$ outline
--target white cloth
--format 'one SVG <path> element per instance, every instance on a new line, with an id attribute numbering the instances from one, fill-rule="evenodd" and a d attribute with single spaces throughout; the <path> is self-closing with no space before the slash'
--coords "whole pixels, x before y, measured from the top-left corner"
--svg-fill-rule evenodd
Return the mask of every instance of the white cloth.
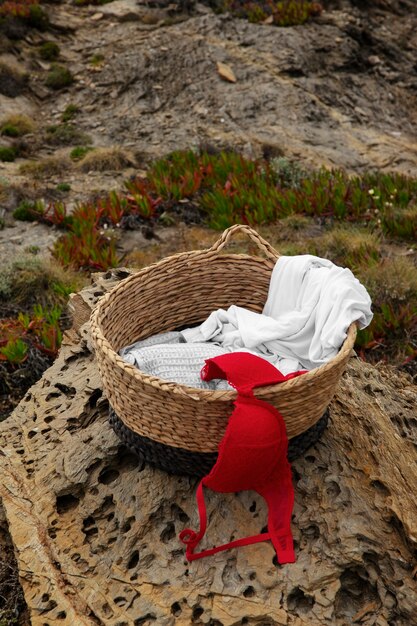
<path id="1" fill-rule="evenodd" d="M 186 329 L 182 334 L 187 342 L 214 341 L 229 351 L 248 350 L 273 362 L 282 373 L 286 374 L 302 369 L 313 369 L 328 361 L 336 355 L 346 337 L 348 328 L 352 322 L 357 321 L 360 328 L 366 327 L 372 319 L 371 300 L 364 286 L 357 280 L 349 269 L 338 267 L 330 261 L 310 255 L 280 256 L 272 272 L 267 301 L 261 315 L 233 304 L 227 311 L 222 309 L 215 311 L 197 328 Z"/>
<path id="2" fill-rule="evenodd" d="M 227 353 L 225 349 L 211 342 L 186 344 L 180 332 L 174 331 L 149 337 L 128 346 L 120 350 L 120 354 L 124 360 L 147 374 L 161 378 L 165 380 L 197 388 L 213 390 L 230 390 L 234 389 L 225 380 L 215 379 L 208 382 L 202 380 L 200 374 L 206 360 Z"/>

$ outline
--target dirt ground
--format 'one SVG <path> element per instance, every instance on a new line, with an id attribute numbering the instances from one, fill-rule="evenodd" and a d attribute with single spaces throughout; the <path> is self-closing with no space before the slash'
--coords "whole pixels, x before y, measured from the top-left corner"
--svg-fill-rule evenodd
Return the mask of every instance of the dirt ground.
<path id="1" fill-rule="evenodd" d="M 235 147 L 248 156 L 279 155 L 315 166 L 343 167 L 352 172 L 375 168 L 417 174 L 416 118 L 417 114 L 417 81 L 415 70 L 417 47 L 417 5 L 413 2 L 380 0 L 371 2 L 328 2 L 322 16 L 302 26 L 278 28 L 213 13 L 206 5 L 169 4 L 163 0 L 145 3 L 134 0 L 116 0 L 107 5 L 78 7 L 69 2 L 46 5 L 52 26 L 49 32 L 29 31 L 24 39 L 10 43 L 0 38 L 0 59 L 29 74 L 27 88 L 15 99 L 0 93 L 0 111 L 4 114 L 20 112 L 33 116 L 39 127 L 25 139 L 27 158 L 0 164 L 1 210 L 8 227 L 0 233 L 0 255 L 6 257 L 34 244 L 47 252 L 55 233 L 40 225 L 14 225 L 9 213 L 22 198 L 64 199 L 68 205 L 122 185 L 125 179 L 145 167 L 149 159 L 176 149 L 202 146 Z M 63 160 L 74 146 L 51 145 L 46 128 L 60 123 L 62 113 L 70 103 L 80 108 L 72 124 L 89 136 L 95 147 L 120 146 L 128 156 L 127 166 L 120 171 L 86 172 L 70 161 L 62 172 L 37 179 L 19 172 L 22 163 L 52 155 Z M 44 40 L 57 42 L 60 48 L 59 63 L 68 66 L 76 79 L 72 85 L 55 93 L 45 86 L 45 77 L 52 64 L 38 58 L 36 50 Z M 217 69 L 217 62 L 227 63 L 236 76 L 235 84 L 221 79 Z M 71 184 L 71 191 L 63 196 L 55 188 L 62 181 Z M 138 248 L 144 242 L 138 234 Z"/>

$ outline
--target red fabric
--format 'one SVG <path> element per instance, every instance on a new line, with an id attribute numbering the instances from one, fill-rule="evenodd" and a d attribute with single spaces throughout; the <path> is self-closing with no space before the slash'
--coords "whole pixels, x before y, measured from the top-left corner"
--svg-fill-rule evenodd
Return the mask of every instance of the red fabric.
<path id="1" fill-rule="evenodd" d="M 203 381 L 217 378 L 226 379 L 238 392 L 234 410 L 229 420 L 225 434 L 219 446 L 218 460 L 208 475 L 201 480 L 197 490 L 197 501 L 200 518 L 200 529 L 198 533 L 188 528 L 180 532 L 180 538 L 186 545 L 186 557 L 190 561 L 212 555 L 220 551 L 271 539 L 280 563 L 294 562 L 295 558 L 290 524 L 294 498 L 290 465 L 287 458 L 288 441 L 283 417 L 271 404 L 253 397 L 253 387 L 279 383 L 304 373 L 301 371 L 285 376 L 266 360 L 247 352 L 234 352 L 207 360 L 201 374 Z M 218 492 L 228 493 L 244 490 L 254 490 L 264 497 L 268 506 L 268 532 L 244 538 L 210 549 L 195 553 L 195 549 L 206 532 L 207 520 L 203 490 L 204 486 Z"/>

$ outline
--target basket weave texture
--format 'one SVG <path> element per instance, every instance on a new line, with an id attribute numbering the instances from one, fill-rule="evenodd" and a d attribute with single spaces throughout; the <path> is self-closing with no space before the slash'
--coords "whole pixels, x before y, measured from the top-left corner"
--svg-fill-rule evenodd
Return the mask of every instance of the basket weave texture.
<path id="1" fill-rule="evenodd" d="M 113 429 L 123 444 L 136 454 L 142 462 L 148 463 L 171 474 L 175 474 L 202 477 L 210 472 L 217 460 L 217 452 L 207 453 L 192 451 L 159 443 L 139 435 L 131 430 L 119 419 L 110 406 L 109 421 Z M 288 447 L 288 459 L 291 462 L 302 455 L 313 445 L 318 441 L 327 426 L 329 415 L 328 409 L 323 416 L 308 430 L 290 439 Z"/>
<path id="2" fill-rule="evenodd" d="M 215 391 L 192 388 L 148 375 L 123 360 L 117 353 L 121 348 L 152 335 L 189 326 L 204 321 L 212 311 L 235 304 L 260 313 L 266 301 L 272 270 L 279 255 L 257 232 L 245 225 L 235 225 L 225 231 L 219 239 L 210 249 L 176 254 L 146 268 L 120 282 L 115 288 L 100 299 L 91 316 L 91 333 L 104 389 L 111 405 L 124 424 L 131 430 L 156 442 L 196 452 L 216 452 L 223 437 L 236 395 L 236 391 Z M 352 351 L 356 336 L 356 324 L 351 324 L 347 337 L 337 356 L 327 363 L 301 376 L 282 383 L 257 389 L 254 395 L 276 407 L 284 417 L 289 439 L 312 427 L 322 416 L 329 404 Z M 266 258 L 241 254 L 221 253 L 231 238 L 239 232 L 244 233 L 254 242 Z"/>

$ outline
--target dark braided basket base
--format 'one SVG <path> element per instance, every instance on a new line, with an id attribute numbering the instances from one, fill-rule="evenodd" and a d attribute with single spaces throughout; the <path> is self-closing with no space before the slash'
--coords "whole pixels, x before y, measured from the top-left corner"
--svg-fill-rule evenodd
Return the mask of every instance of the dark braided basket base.
<path id="1" fill-rule="evenodd" d="M 109 416 L 109 422 L 120 440 L 142 460 L 170 474 L 186 475 L 200 477 L 207 475 L 217 460 L 217 453 L 205 453 L 195 452 L 180 448 L 174 447 L 154 441 L 144 436 L 139 435 L 127 427 L 117 415 L 111 406 Z M 308 448 L 318 441 L 327 426 L 330 411 L 326 410 L 322 417 L 308 430 L 289 440 L 288 451 L 288 459 L 292 461 L 305 453 Z"/>

